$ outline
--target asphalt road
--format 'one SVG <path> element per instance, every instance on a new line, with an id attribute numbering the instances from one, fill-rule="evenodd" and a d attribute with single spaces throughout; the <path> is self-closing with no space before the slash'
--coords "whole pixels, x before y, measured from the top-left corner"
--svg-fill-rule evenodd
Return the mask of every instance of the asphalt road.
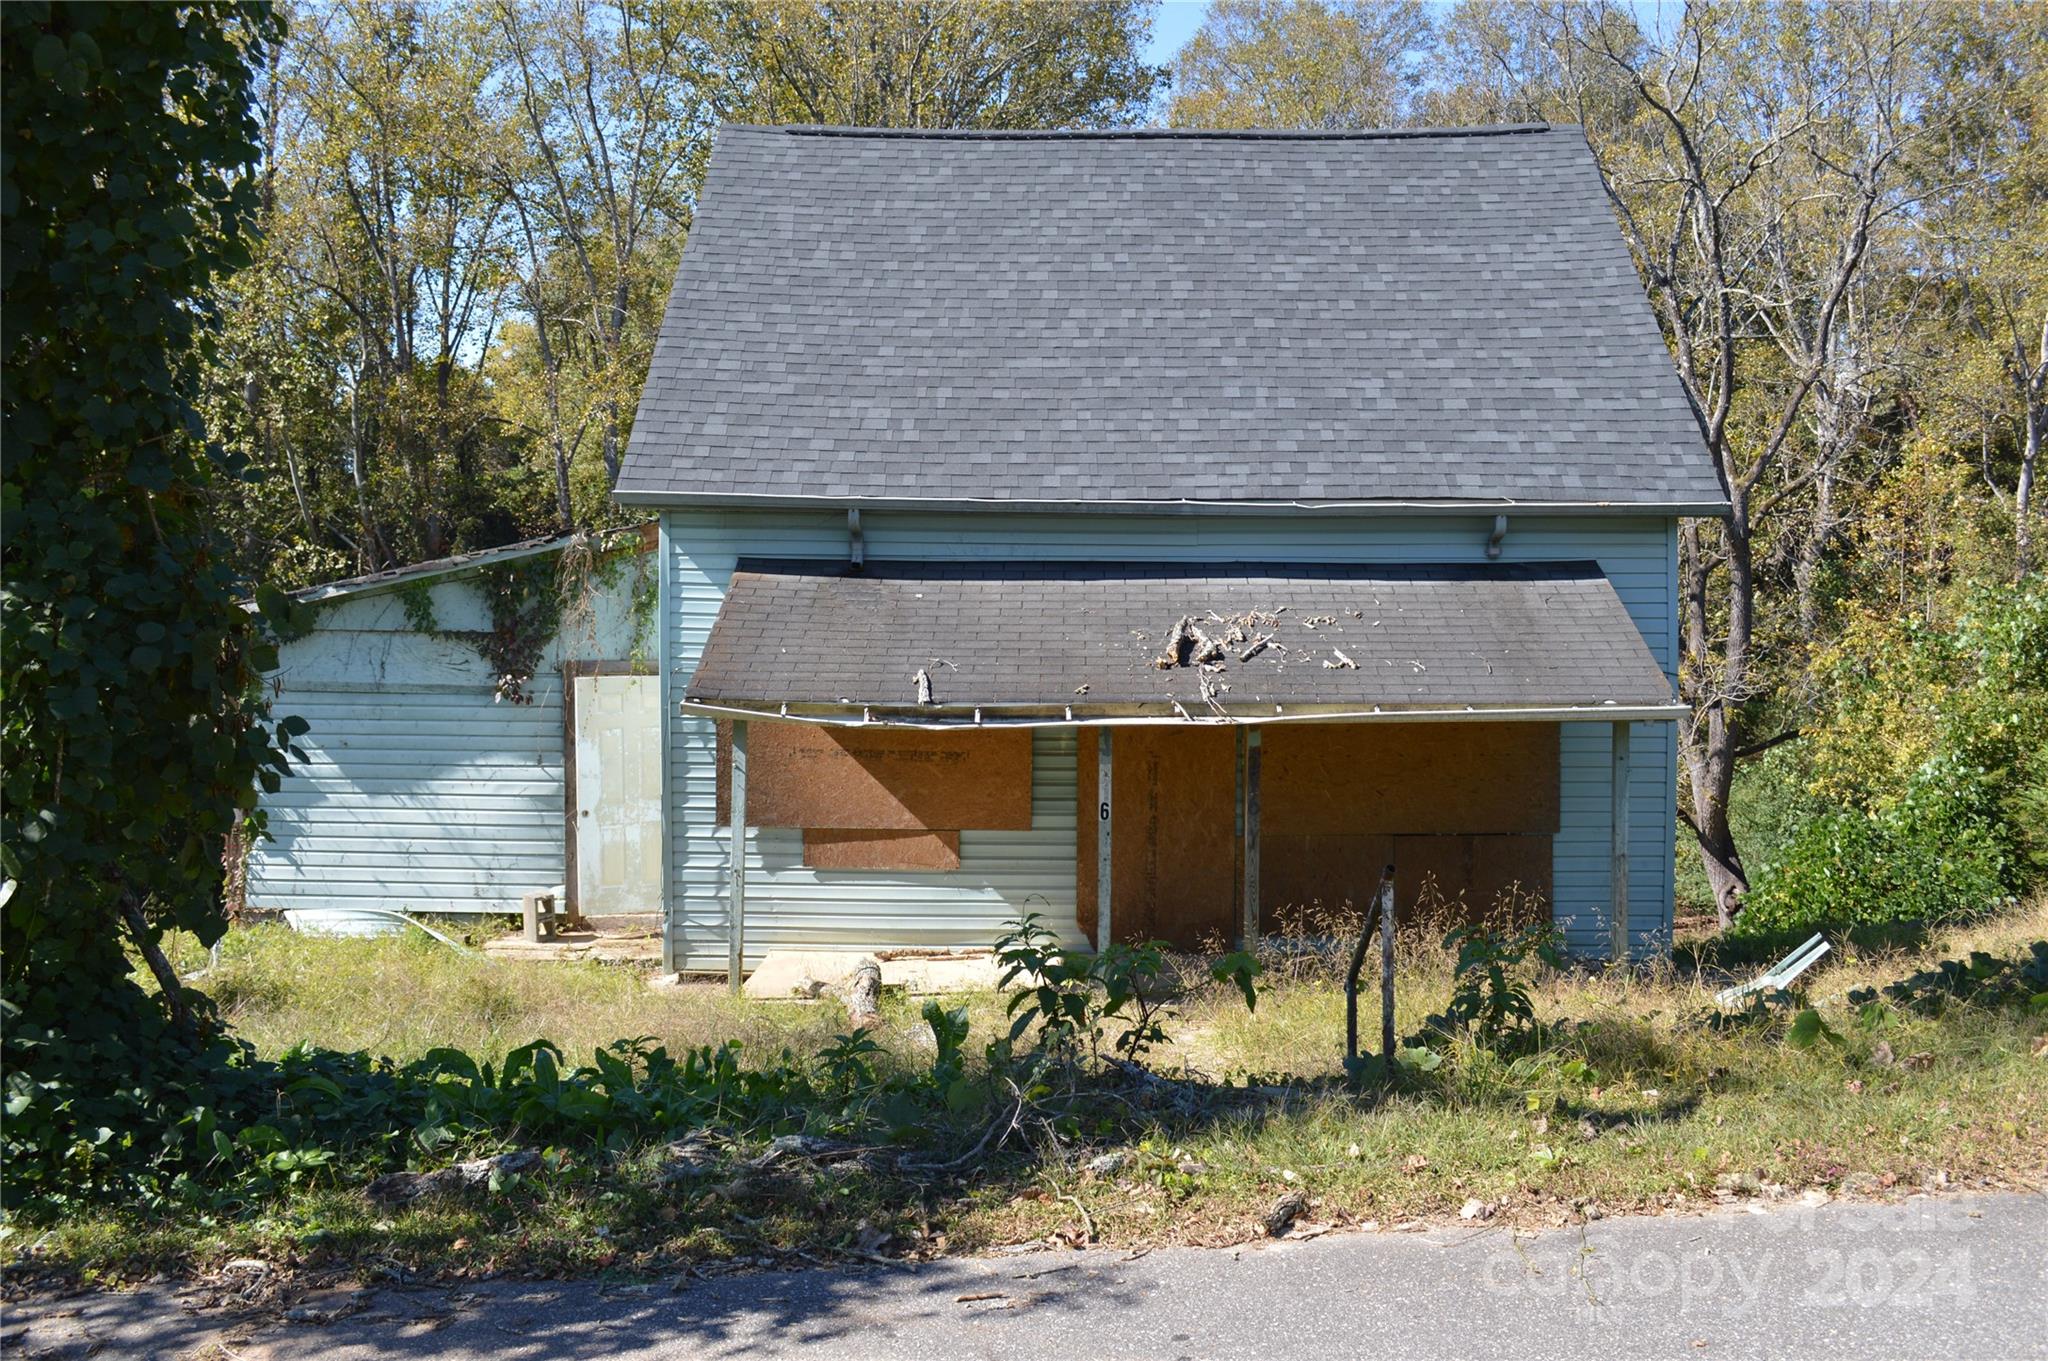
<path id="1" fill-rule="evenodd" d="M 2048 1358 L 2048 1201 L 2038 1196 L 1950 1196 L 1611 1221 L 1531 1235 L 1490 1228 L 1340 1235 L 1231 1250 L 1161 1250 L 1132 1259 L 1116 1253 L 1044 1252 L 920 1265 L 726 1276 L 683 1288 L 499 1282 L 460 1288 L 385 1290 L 302 1305 L 298 1319 L 234 1326 L 217 1313 L 187 1311 L 169 1288 L 33 1302 L 11 1309 L 0 1336 L 7 1356 L 200 1356 L 258 1361 L 373 1361 L 394 1357 L 506 1358 L 510 1361 L 739 1357 L 922 1358 L 1442 1357 L 1597 1358 L 1640 1357 Z M 327 1322 L 309 1321 L 338 1302 L 358 1312 Z"/>

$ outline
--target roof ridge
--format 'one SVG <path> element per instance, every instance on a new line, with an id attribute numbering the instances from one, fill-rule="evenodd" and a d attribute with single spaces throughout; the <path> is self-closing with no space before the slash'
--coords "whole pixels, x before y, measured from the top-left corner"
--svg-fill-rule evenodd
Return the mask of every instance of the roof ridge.
<path id="1" fill-rule="evenodd" d="M 1473 126 L 1340 130 L 1292 129 L 1209 129 L 1142 127 L 1115 129 L 1047 129 L 957 128 L 925 129 L 812 124 L 726 124 L 724 130 L 770 133 L 790 136 L 917 140 L 997 141 L 1002 140 L 1114 140 L 1357 141 L 1398 140 L 1505 136 L 1550 132 L 1568 126 L 1538 122 Z"/>

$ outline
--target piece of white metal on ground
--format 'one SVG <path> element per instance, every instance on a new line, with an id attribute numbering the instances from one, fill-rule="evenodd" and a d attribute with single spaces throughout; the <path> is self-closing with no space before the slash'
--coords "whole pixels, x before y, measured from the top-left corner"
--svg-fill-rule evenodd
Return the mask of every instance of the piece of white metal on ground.
<path id="1" fill-rule="evenodd" d="M 729 802 L 730 807 L 728 913 L 728 987 L 737 996 L 742 986 L 746 864 L 745 826 L 746 820 L 748 722 L 736 720 L 732 725 L 730 753 Z"/>
<path id="2" fill-rule="evenodd" d="M 1611 832 L 1610 947 L 1613 963 L 1624 964 L 1629 961 L 1629 855 L 1630 723 L 1617 722 L 1611 725 L 1612 761 L 1610 811 Z"/>
<path id="3" fill-rule="evenodd" d="M 1819 934 L 1815 934 L 1765 972 L 1749 982 L 1723 989 L 1716 996 L 1717 1005 L 1727 1007 L 1755 993 L 1784 988 L 1829 952 L 1832 946 Z"/>
<path id="4" fill-rule="evenodd" d="M 371 918 L 401 926 L 413 926 L 438 942 L 461 954 L 475 956 L 476 952 L 402 910 L 363 906 L 352 906 L 334 911 L 333 916 L 352 918 Z M 318 909 L 287 909 L 283 914 L 287 926 L 296 932 L 315 935 L 336 934 L 330 930 L 322 930 L 317 923 L 323 913 Z"/>
<path id="5" fill-rule="evenodd" d="M 1098 758 L 1097 784 L 1098 804 L 1097 829 L 1097 918 L 1096 945 L 1098 950 L 1105 949 L 1112 940 L 1112 900 L 1113 748 L 1112 732 L 1104 728 L 1098 734 L 1097 746 Z"/>

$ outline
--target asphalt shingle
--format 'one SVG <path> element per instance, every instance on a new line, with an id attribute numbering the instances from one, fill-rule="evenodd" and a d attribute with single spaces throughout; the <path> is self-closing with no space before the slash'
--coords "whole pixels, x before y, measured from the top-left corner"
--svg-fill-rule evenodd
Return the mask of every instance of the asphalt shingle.
<path id="1" fill-rule="evenodd" d="M 1725 500 L 1578 129 L 1534 127 L 1449 134 L 920 134 L 734 126 L 722 129 L 664 321 L 617 492 L 622 501 L 818 498 L 1027 503 L 1455 500 L 1712 507 Z"/>
<path id="2" fill-rule="evenodd" d="M 1234 713 L 1271 713 L 1270 706 L 1507 707 L 1670 704 L 1672 691 L 1607 579 L 1594 563 L 1441 566 L 1227 564 L 1199 571 L 1125 563 L 962 562 L 871 563 L 857 576 L 842 562 L 741 560 L 686 695 L 711 704 L 916 708 L 916 672 L 928 674 L 935 711 L 1072 708 L 1079 714 L 1138 705 L 1150 711 L 1205 710 L 1198 668 L 1155 666 L 1180 618 L 1220 637 L 1234 617 L 1261 612 L 1210 675 L 1219 702 Z M 1258 655 L 1239 659 L 1260 634 L 1272 640 Z"/>

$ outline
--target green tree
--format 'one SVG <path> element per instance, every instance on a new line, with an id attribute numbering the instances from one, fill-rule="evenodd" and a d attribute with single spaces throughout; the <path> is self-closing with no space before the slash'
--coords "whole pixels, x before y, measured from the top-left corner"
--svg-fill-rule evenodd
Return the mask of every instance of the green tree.
<path id="1" fill-rule="evenodd" d="M 226 3 L 125 7 L 29 3 L 0 8 L 5 160 L 0 192 L 0 418 L 4 418 L 4 591 L 0 596 L 5 668 L 0 856 L 12 889 L 4 910 L 9 1106 L 50 1067 L 38 1035 L 92 1054 L 114 1084 L 159 1062 L 160 1042 L 194 1041 L 201 1027 L 157 945 L 167 928 L 220 934 L 223 848 L 259 780 L 274 788 L 300 720 L 269 721 L 259 677 L 276 659 L 239 599 L 227 544 L 208 513 L 209 488 L 240 470 L 207 441 L 193 401 L 218 320 L 209 304 L 224 276 L 248 260 L 258 195 L 251 63 L 279 34 L 267 9 Z M 130 979 L 129 945 L 155 968 L 163 1007 Z"/>
<path id="2" fill-rule="evenodd" d="M 1408 121 L 1423 78 L 1424 60 L 1434 29 L 1421 0 L 1213 0 L 1198 31 L 1173 62 L 1175 90 L 1169 109 L 1169 122 L 1183 127 L 1349 129 L 1397 126 Z"/>
<path id="3" fill-rule="evenodd" d="M 1124 126 L 1143 118 L 1164 73 L 1141 60 L 1156 0 L 1082 0 L 1054 5 L 1027 0 L 750 0 L 722 6 L 724 43 L 736 97 L 725 111 L 731 116 L 772 123 L 810 123 L 917 128 L 1032 128 Z"/>
<path id="4" fill-rule="evenodd" d="M 517 226 L 514 303 L 519 316 L 506 327 L 498 406 L 507 419 L 531 436 L 549 467 L 556 517 L 562 531 L 610 517 L 609 503 L 698 182 L 702 179 L 724 81 L 710 40 L 717 29 L 707 5 L 689 0 L 636 0 L 567 6 L 496 1 L 489 14 L 505 86 L 504 109 L 483 115 L 503 125 L 496 164 Z M 587 443 L 597 446 L 597 467 L 580 456 Z"/>
<path id="5" fill-rule="evenodd" d="M 1943 131 L 1940 153 L 1925 169 L 1927 267 L 1944 284 L 1941 325 L 1930 331 L 1929 392 L 1957 422 L 1959 443 L 1974 450 L 1984 485 L 2012 521 L 2013 571 L 2020 578 L 2036 570 L 2036 486 L 2048 433 L 2048 30 L 2038 6 L 1958 3 L 1941 9 L 1929 53 L 1941 76 L 1930 97 L 1930 117 Z"/>

